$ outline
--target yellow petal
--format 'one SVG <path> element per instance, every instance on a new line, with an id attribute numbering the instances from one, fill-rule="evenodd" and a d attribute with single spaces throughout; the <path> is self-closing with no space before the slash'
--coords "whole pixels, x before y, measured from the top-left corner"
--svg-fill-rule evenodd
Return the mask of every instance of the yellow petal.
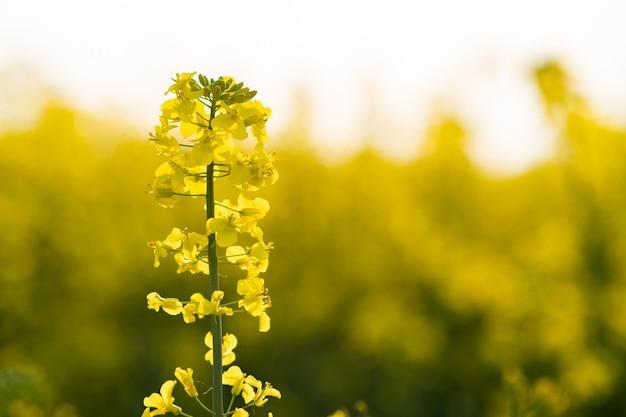
<path id="1" fill-rule="evenodd" d="M 204 340 L 205 345 L 209 348 L 212 349 L 213 347 L 212 333 L 210 331 L 206 333 Z"/>
<path id="2" fill-rule="evenodd" d="M 236 358 L 236 354 L 233 352 L 231 352 L 223 356 L 222 360 L 222 364 L 225 366 L 232 364 L 235 360 Z"/>
<path id="3" fill-rule="evenodd" d="M 265 312 L 263 311 L 259 317 L 259 331 L 262 332 L 266 332 L 270 330 L 270 319 L 269 315 Z"/>
<path id="4" fill-rule="evenodd" d="M 249 413 L 244 409 L 240 408 L 236 408 L 233 414 L 232 413 L 232 417 L 248 417 L 249 415 Z"/>
<path id="5" fill-rule="evenodd" d="M 172 393 L 173 389 L 177 382 L 174 380 L 166 380 L 162 385 L 160 390 L 161 396 L 165 402 L 171 402 L 170 400 L 172 397 Z"/>
<path id="6" fill-rule="evenodd" d="M 235 229 L 231 227 L 225 227 L 222 231 L 217 233 L 216 239 L 219 246 L 222 247 L 228 247 L 234 245 L 237 241 L 238 237 Z"/>
<path id="7" fill-rule="evenodd" d="M 238 366 L 231 366 L 223 373 L 222 378 L 222 384 L 233 386 L 239 382 L 243 379 L 245 375 Z"/>
<path id="8" fill-rule="evenodd" d="M 143 403 L 145 407 L 159 408 L 163 405 L 163 401 L 162 396 L 156 393 L 152 393 L 149 397 L 145 397 Z"/>
<path id="9" fill-rule="evenodd" d="M 235 349 L 238 343 L 238 341 L 235 335 L 234 334 L 226 333 L 223 338 L 223 349 L 225 352 L 229 352 Z"/>

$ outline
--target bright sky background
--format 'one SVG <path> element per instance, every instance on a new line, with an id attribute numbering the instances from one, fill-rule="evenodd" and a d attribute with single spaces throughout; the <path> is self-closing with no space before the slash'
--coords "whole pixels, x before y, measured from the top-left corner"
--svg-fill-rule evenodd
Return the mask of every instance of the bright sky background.
<path id="1" fill-rule="evenodd" d="M 0 0 L 0 72 L 25 65 L 35 68 L 46 84 L 76 104 L 90 111 L 127 113 L 126 117 L 142 131 L 149 131 L 157 116 L 162 94 L 174 72 L 197 70 L 208 74 L 231 74 L 260 91 L 259 97 L 274 110 L 270 131 L 279 132 L 291 115 L 294 88 L 305 88 L 311 94 L 315 142 L 329 153 L 342 155 L 361 146 L 369 128 L 375 132 L 374 146 L 401 159 L 418 152 L 418 137 L 435 108 L 451 108 L 468 121 L 473 135 L 472 153 L 488 167 L 509 172 L 519 170 L 547 155 L 551 148 L 553 133 L 545 126 L 529 76 L 529 67 L 551 56 L 562 60 L 601 113 L 621 124 L 626 118 L 626 1 L 529 0 L 329 1 L 262 0 L 182 1 L 139 0 L 71 1 Z M 0 110 L 11 105 L 0 90 Z"/>

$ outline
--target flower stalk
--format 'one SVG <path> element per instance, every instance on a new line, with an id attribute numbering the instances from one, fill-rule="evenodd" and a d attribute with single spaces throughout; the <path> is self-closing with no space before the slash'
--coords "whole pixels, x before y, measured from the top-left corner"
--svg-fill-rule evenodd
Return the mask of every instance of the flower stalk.
<path id="1" fill-rule="evenodd" d="M 212 380 L 212 399 L 213 413 L 215 417 L 223 417 L 224 410 L 223 405 L 222 366 L 222 340 L 223 336 L 222 319 L 222 315 L 211 315 L 211 331 L 213 338 L 213 357 Z M 209 290 L 211 294 L 215 291 L 220 291 L 220 282 L 218 272 L 217 245 L 215 233 L 208 233 L 208 241 L 207 252 L 209 264 L 209 273 L 210 281 Z M 214 164 L 212 163 L 206 167 L 206 205 L 207 209 L 206 216 L 206 220 L 208 221 L 215 216 L 214 180 L 213 176 L 214 172 Z"/>

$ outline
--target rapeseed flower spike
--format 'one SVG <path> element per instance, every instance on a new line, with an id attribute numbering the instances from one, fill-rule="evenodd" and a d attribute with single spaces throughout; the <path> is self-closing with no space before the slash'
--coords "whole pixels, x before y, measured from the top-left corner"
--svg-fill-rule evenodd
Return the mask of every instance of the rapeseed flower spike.
<path id="1" fill-rule="evenodd" d="M 259 320 L 259 331 L 269 331 L 271 319 L 265 310 L 272 305 L 261 274 L 267 271 L 272 243 L 265 243 L 258 222 L 265 217 L 270 207 L 266 199 L 239 194 L 236 205 L 227 200 L 220 202 L 214 201 L 214 180 L 228 176 L 237 189 L 249 192 L 256 191 L 278 180 L 274 154 L 266 152 L 264 146 L 268 139 L 266 125 L 272 111 L 257 100 L 252 100 L 256 93 L 230 77 L 220 77 L 216 80 L 193 72 L 177 73 L 166 93 L 175 94 L 162 103 L 159 121 L 149 139 L 155 146 L 158 154 L 169 159 L 157 167 L 150 190 L 162 207 L 173 207 L 179 197 L 201 198 L 205 201 L 206 229 L 203 233 L 190 232 L 186 229 L 175 228 L 161 241 L 153 241 L 148 244 L 154 253 L 154 266 L 159 267 L 162 258 L 172 255 L 178 267 L 177 272 L 210 274 L 210 299 L 198 292 L 191 295 L 188 301 L 163 297 L 154 291 L 146 296 L 149 309 L 173 315 L 181 314 L 185 323 L 193 323 L 211 314 L 211 330 L 206 334 L 205 343 L 209 349 L 204 358 L 212 364 L 212 410 L 199 399 L 191 368 L 176 368 L 174 374 L 189 396 L 195 398 L 204 409 L 217 417 L 249 417 L 247 409 L 252 406 L 262 407 L 270 397 L 280 398 L 280 392 L 267 383 L 263 383 L 251 375 L 244 374 L 238 366 L 231 366 L 224 373 L 222 366 L 231 364 L 236 360 L 235 350 L 239 340 L 232 334 L 222 334 L 221 316 L 232 316 L 235 311 L 229 306 L 238 305 L 237 311 L 245 311 Z M 225 258 L 246 271 L 246 278 L 237 282 L 237 294 L 242 298 L 222 304 L 226 294 L 220 289 L 217 246 L 225 249 Z M 152 417 L 168 413 L 188 415 L 175 405 L 172 393 L 177 380 L 170 380 L 163 384 L 160 391 L 145 398 L 142 417 Z M 235 145 L 248 137 L 250 132 L 256 140 L 254 150 L 244 152 Z M 223 385 L 231 386 L 231 406 L 224 412 Z M 248 246 L 237 245 L 241 234 L 248 234 L 257 241 Z M 233 408 L 235 396 L 241 396 L 246 406 Z M 213 350 L 213 334 L 221 343 L 220 349 Z M 221 350 L 221 354 L 214 358 L 215 350 Z"/>

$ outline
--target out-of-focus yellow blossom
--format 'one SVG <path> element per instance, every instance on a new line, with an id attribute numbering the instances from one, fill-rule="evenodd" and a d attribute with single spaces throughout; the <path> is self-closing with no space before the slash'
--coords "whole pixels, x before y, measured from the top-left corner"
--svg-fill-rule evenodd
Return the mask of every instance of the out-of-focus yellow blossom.
<path id="1" fill-rule="evenodd" d="M 223 336 L 222 349 L 222 364 L 225 366 L 232 364 L 236 360 L 236 355 L 234 351 L 238 343 L 238 341 L 235 335 L 227 333 Z M 209 349 L 205 355 L 205 360 L 209 362 L 213 366 L 213 346 L 212 333 L 208 332 L 205 336 L 204 341 L 205 344 Z"/>
<path id="2" fill-rule="evenodd" d="M 191 368 L 187 368 L 187 371 L 177 366 L 175 373 L 176 378 L 180 381 L 184 388 L 187 394 L 191 397 L 197 397 L 198 393 L 194 383 L 193 376 L 193 371 Z"/>
<path id="3" fill-rule="evenodd" d="M 541 378 L 536 381 L 532 388 L 532 395 L 549 409 L 553 415 L 559 415 L 566 411 L 569 406 L 569 400 L 563 389 L 560 387 L 553 381 L 547 378 Z"/>
<path id="4" fill-rule="evenodd" d="M 149 409 L 149 412 L 151 417 L 165 414 L 169 412 L 174 414 L 178 414 L 182 411 L 181 407 L 174 404 L 175 399 L 172 395 L 173 388 L 176 384 L 176 380 L 168 380 L 161 385 L 160 394 L 154 393 L 149 396 L 144 398 L 144 406 Z M 145 416 L 145 409 L 144 414 Z"/>
<path id="5" fill-rule="evenodd" d="M 349 417 L 349 414 L 345 411 L 340 409 L 338 410 L 337 410 L 327 417 Z"/>
<path id="6" fill-rule="evenodd" d="M 176 315 L 180 314 L 183 310 L 183 304 L 179 299 L 175 298 L 166 298 L 162 297 L 156 292 L 151 292 L 146 296 L 148 305 L 148 309 L 150 309 L 158 312 L 162 308 L 167 314 L 172 315 Z"/>

